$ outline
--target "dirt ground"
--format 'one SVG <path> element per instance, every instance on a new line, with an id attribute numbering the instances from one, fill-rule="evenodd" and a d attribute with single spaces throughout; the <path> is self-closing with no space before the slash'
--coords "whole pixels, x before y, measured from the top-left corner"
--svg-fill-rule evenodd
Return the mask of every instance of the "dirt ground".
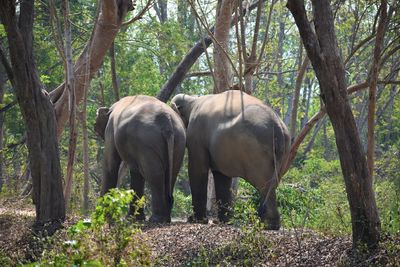
<path id="1" fill-rule="evenodd" d="M 265 252 L 254 265 L 259 266 L 400 266 L 400 235 L 383 237 L 383 241 L 380 248 L 371 255 L 360 258 L 354 257 L 351 251 L 351 237 L 343 237 L 325 236 L 311 230 L 291 229 L 283 229 L 279 231 L 264 231 L 263 233 L 268 241 L 268 247 L 262 248 Z M 239 227 L 220 224 L 191 224 L 179 221 L 170 224 L 162 225 L 147 225 L 142 228 L 144 239 L 148 242 L 156 266 L 192 266 L 194 261 L 205 251 L 224 251 L 219 249 L 231 243 L 239 247 L 244 234 Z M 12 261 L 11 266 L 23 262 L 29 262 L 40 249 L 32 246 L 35 237 L 30 228 L 34 220 L 34 210 L 16 201 L 0 203 L 0 257 L 8 256 Z M 241 266 L 243 261 L 239 264 L 230 261 L 229 266 Z M 398 249 L 393 251 L 389 250 L 387 244 Z M 226 262 L 220 261 L 220 265 L 227 266 Z M 71 219 L 66 224 L 72 224 Z M 211 261 L 210 266 L 215 265 Z"/>

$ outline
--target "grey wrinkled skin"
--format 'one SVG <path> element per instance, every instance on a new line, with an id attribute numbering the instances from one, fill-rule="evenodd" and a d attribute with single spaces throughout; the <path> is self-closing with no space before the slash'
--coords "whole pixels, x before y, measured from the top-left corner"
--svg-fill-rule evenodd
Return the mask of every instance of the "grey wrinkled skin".
<path id="1" fill-rule="evenodd" d="M 110 189 L 116 187 L 119 167 L 123 160 L 129 167 L 131 178 L 131 187 L 136 193 L 138 198 L 143 197 L 145 180 L 148 184 L 151 192 L 152 216 L 149 221 L 158 222 L 170 222 L 170 215 L 173 202 L 173 189 L 177 175 L 181 166 L 184 154 L 186 138 L 184 125 L 178 115 L 166 104 L 153 97 L 140 95 L 126 97 L 113 104 L 111 108 L 98 108 L 94 129 L 105 140 L 105 146 L 103 169 L 103 178 L 101 194 L 103 195 Z M 136 218 L 144 220 L 145 218 L 142 208 Z"/>
<path id="2" fill-rule="evenodd" d="M 290 148 L 290 137 L 286 126 L 273 110 L 258 99 L 243 92 L 230 90 L 220 94 L 197 97 L 181 94 L 175 96 L 172 100 L 172 107 L 181 117 L 187 128 L 187 146 L 189 154 L 189 175 L 192 194 L 192 202 L 194 210 L 194 215 L 188 219 L 198 221 L 206 221 L 206 207 L 208 174 L 209 168 L 213 173 L 215 184 L 217 202 L 219 203 L 219 219 L 226 222 L 231 214 L 231 177 L 242 177 L 252 184 L 260 193 L 261 201 L 258 212 L 261 218 L 266 222 L 269 229 L 280 229 L 280 220 L 276 200 L 276 195 L 275 191 L 278 183 L 278 171 Z"/>

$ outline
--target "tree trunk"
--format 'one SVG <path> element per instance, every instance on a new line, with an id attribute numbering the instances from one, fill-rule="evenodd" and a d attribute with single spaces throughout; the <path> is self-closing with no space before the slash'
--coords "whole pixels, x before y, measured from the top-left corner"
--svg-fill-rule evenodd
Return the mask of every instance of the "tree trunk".
<path id="1" fill-rule="evenodd" d="M 3 164 L 4 156 L 3 158 L 4 132 L 4 121 L 5 115 L 4 117 L 4 112 L 0 112 L 0 191 L 1 193 L 4 182 Z M 4 86 L 7 80 L 7 76 L 4 70 L 4 66 L 0 65 L 0 104 L 3 105 L 4 95 Z"/>
<path id="2" fill-rule="evenodd" d="M 62 0 L 62 6 L 64 17 L 64 31 L 65 39 L 66 77 L 66 83 L 65 87 L 67 88 L 69 96 L 69 128 L 70 132 L 69 139 L 68 160 L 67 165 L 67 173 L 65 181 L 64 196 L 65 200 L 66 210 L 68 210 L 71 195 L 73 176 L 73 169 L 75 158 L 76 144 L 77 140 L 76 117 L 75 85 L 74 80 L 72 53 L 72 41 L 70 24 L 69 17 L 69 0 Z"/>
<path id="3" fill-rule="evenodd" d="M 306 90 L 304 90 L 303 97 L 303 102 L 302 100 L 304 111 L 304 115 L 301 119 L 301 127 L 299 128 L 303 128 L 305 123 L 308 121 L 309 117 L 309 111 L 311 104 L 312 92 L 313 82 L 311 79 L 307 79 L 305 83 L 307 84 Z"/>
<path id="4" fill-rule="evenodd" d="M 81 120 L 83 140 L 83 168 L 84 176 L 83 197 L 83 210 L 85 214 L 88 214 L 89 208 L 89 142 L 88 138 L 87 119 L 87 91 L 84 96 L 82 111 L 81 116 Z"/>
<path id="5" fill-rule="evenodd" d="M 167 13 L 168 5 L 167 0 L 158 0 L 154 3 L 154 7 L 158 18 L 161 23 L 165 23 L 167 21 L 168 17 L 168 11 Z"/>
<path id="6" fill-rule="evenodd" d="M 122 24 L 124 18 L 127 12 L 133 10 L 132 0 L 103 0 L 100 7 L 99 14 L 94 27 L 92 35 L 84 50 L 77 60 L 74 69 L 76 101 L 77 105 L 81 102 L 85 92 L 89 85 L 91 80 L 100 67 L 106 54 L 115 38 Z M 69 115 L 68 108 L 69 95 L 68 90 L 65 90 L 65 83 L 63 83 L 50 93 L 51 100 L 55 107 L 57 122 L 57 136 L 60 136 L 63 131 L 64 127 Z"/>
<path id="7" fill-rule="evenodd" d="M 32 51 L 33 39 L 32 29 L 33 27 L 34 1 L 25 1 L 21 2 L 19 12 L 20 13 L 19 22 L 16 13 L 15 0 L 0 0 L 0 17 L 6 29 L 15 84 L 15 90 L 27 130 L 27 140 L 29 156 L 33 185 L 33 200 L 36 207 L 36 224 L 40 229 L 46 224 L 48 234 L 52 234 L 54 230 L 58 227 L 65 217 L 65 211 L 64 198 L 62 188 L 61 171 L 57 138 L 56 133 L 56 123 L 54 109 L 49 97 L 44 92 L 34 63 Z"/>
<path id="8" fill-rule="evenodd" d="M 115 50 L 115 43 L 113 42 L 112 44 L 109 52 L 110 56 L 111 66 L 112 84 L 114 94 L 115 102 L 117 102 L 120 98 L 120 93 L 117 75 L 116 69 Z"/>
<path id="9" fill-rule="evenodd" d="M 321 97 L 325 103 L 326 109 L 333 126 L 343 174 L 351 213 L 353 236 L 353 245 L 356 246 L 360 243 L 366 244 L 370 247 L 374 247 L 379 243 L 380 229 L 380 222 L 377 210 L 372 184 L 372 180 L 368 170 L 366 159 L 363 151 L 350 105 L 347 99 L 347 95 L 344 65 L 340 57 L 339 50 L 335 34 L 333 14 L 328 0 L 312 0 L 314 18 L 315 34 L 309 22 L 304 5 L 304 0 L 289 0 L 287 5 L 294 18 L 309 57 L 314 69 L 320 85 Z"/>
<path id="10" fill-rule="evenodd" d="M 285 35 L 284 30 L 285 32 L 285 24 L 283 20 L 283 17 L 280 18 L 279 25 L 278 44 L 277 59 L 276 57 L 277 63 L 277 71 L 278 73 L 277 78 L 278 86 L 282 91 L 283 92 L 285 87 L 282 70 L 283 50 L 283 44 Z M 281 102 L 281 106 L 275 109 L 280 117 L 281 116 L 283 115 L 284 97 L 282 92 L 281 98 L 280 96 Z"/>
<path id="11" fill-rule="evenodd" d="M 214 74 L 216 83 L 214 86 L 214 93 L 219 93 L 227 90 L 231 87 L 233 79 L 233 74 L 232 67 L 229 61 L 227 53 L 228 49 L 229 41 L 229 32 L 231 25 L 231 18 L 232 12 L 235 2 L 234 0 L 219 0 L 218 3 L 216 14 L 215 34 L 214 35 L 215 39 L 214 46 Z"/>
<path id="12" fill-rule="evenodd" d="M 312 135 L 305 149 L 304 150 L 303 155 L 304 161 L 307 157 L 307 155 L 311 150 L 313 146 L 316 139 L 318 133 L 322 126 L 325 125 L 325 119 L 321 119 L 323 120 L 318 121 L 317 125 L 315 127 Z"/>
<path id="13" fill-rule="evenodd" d="M 299 102 L 300 91 L 303 79 L 306 72 L 307 67 L 309 63 L 309 61 L 308 57 L 305 57 L 299 69 L 298 74 L 296 79 L 295 88 L 293 95 L 293 100 L 292 104 L 291 117 L 290 130 L 290 134 L 291 138 L 294 138 L 296 134 L 296 128 L 298 104 Z"/>
<path id="14" fill-rule="evenodd" d="M 376 99 L 376 89 L 379 71 L 380 67 L 381 53 L 385 31 L 386 26 L 387 14 L 387 5 L 386 0 L 381 0 L 380 15 L 375 42 L 373 61 L 371 68 L 370 75 L 369 99 L 368 112 L 368 138 L 367 161 L 368 167 L 371 177 L 373 177 L 374 167 L 374 156 L 375 146 L 374 131 L 375 121 Z"/>

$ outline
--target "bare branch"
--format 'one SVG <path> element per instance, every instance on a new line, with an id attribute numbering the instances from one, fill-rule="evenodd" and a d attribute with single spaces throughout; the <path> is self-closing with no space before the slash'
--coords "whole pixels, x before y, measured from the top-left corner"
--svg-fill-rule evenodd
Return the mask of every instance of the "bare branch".
<path id="1" fill-rule="evenodd" d="M 148 1 L 144 8 L 135 16 L 129 20 L 125 22 L 122 23 L 122 26 L 127 26 L 142 18 L 147 11 L 151 8 L 154 3 L 153 0 L 148 0 Z"/>

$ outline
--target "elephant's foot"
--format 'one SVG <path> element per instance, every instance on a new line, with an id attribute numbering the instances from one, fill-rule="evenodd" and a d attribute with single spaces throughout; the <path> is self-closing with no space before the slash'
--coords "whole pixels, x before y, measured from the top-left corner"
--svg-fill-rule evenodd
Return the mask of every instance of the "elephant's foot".
<path id="1" fill-rule="evenodd" d="M 221 223 L 229 223 L 229 222 L 231 219 L 233 215 L 233 213 L 231 209 L 229 208 L 224 208 L 218 212 L 218 218 Z"/>
<path id="2" fill-rule="evenodd" d="M 265 223 L 267 231 L 268 230 L 279 230 L 280 228 L 280 217 L 278 212 L 276 208 L 275 209 L 271 208 L 267 209 L 266 205 L 263 205 L 258 208 L 258 214 L 263 222 Z"/>
<path id="3" fill-rule="evenodd" d="M 266 229 L 267 230 L 276 230 L 276 231 L 280 229 L 280 224 L 267 224 Z"/>
<path id="4" fill-rule="evenodd" d="M 171 222 L 171 218 L 168 216 L 152 215 L 149 220 L 149 222 L 154 223 L 169 223 Z"/>
<path id="5" fill-rule="evenodd" d="M 208 224 L 208 218 L 206 217 L 197 218 L 195 215 L 192 215 L 188 217 L 187 222 L 190 223 L 195 223 Z"/>
<path id="6" fill-rule="evenodd" d="M 277 218 L 267 218 L 266 221 L 266 229 L 269 230 L 279 230 L 280 228 L 280 219 L 279 217 Z"/>

